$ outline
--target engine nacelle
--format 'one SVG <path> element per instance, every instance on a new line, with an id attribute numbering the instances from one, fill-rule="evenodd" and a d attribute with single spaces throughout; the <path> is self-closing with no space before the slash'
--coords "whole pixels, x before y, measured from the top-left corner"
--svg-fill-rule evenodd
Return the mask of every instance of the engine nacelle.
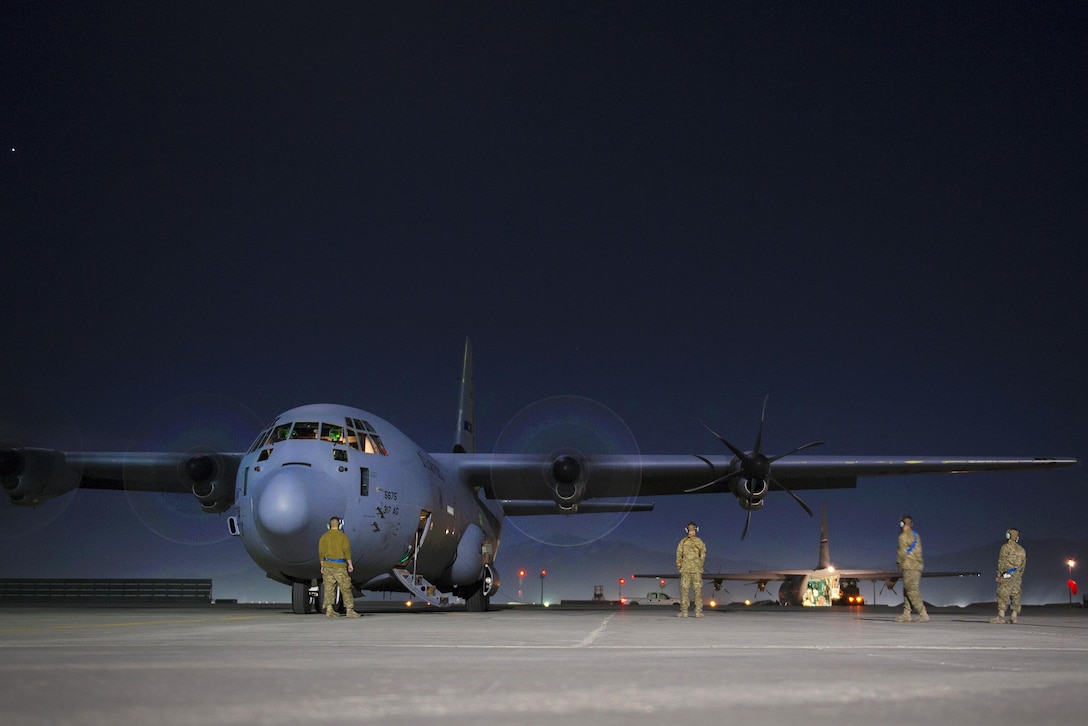
<path id="1" fill-rule="evenodd" d="M 568 510 L 574 510 L 581 501 L 585 493 L 587 475 L 584 459 L 575 452 L 559 452 L 547 467 L 545 474 L 546 479 L 554 499 L 561 509 Z"/>
<path id="2" fill-rule="evenodd" d="M 211 513 L 224 512 L 233 505 L 235 497 L 235 480 L 238 466 L 231 466 L 222 458 L 213 454 L 198 454 L 187 459 L 182 466 L 181 476 L 192 483 L 192 490 L 204 510 Z"/>
<path id="3" fill-rule="evenodd" d="M 738 477 L 732 485 L 733 494 L 742 508 L 749 511 L 761 509 L 764 503 L 764 498 L 769 490 L 769 485 L 766 479 L 751 479 Z"/>
<path id="4" fill-rule="evenodd" d="M 36 505 L 48 499 L 68 493 L 79 486 L 81 474 L 68 466 L 64 453 L 56 450 L 32 448 L 15 448 L 0 451 L 0 488 L 9 495 L 13 504 L 29 506 Z"/>

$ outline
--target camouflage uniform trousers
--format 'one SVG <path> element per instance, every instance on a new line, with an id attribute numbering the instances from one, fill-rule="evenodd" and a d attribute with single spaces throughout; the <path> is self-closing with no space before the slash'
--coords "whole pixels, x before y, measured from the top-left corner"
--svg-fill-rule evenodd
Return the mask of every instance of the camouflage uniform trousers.
<path id="1" fill-rule="evenodd" d="M 920 591 L 919 587 L 922 571 L 915 569 L 903 570 L 904 604 L 904 615 L 909 615 L 912 609 L 917 613 L 922 614 L 926 613 L 925 606 Z"/>
<path id="2" fill-rule="evenodd" d="M 680 572 L 680 586 L 681 590 L 680 601 L 680 614 L 686 616 L 690 604 L 689 592 L 694 589 L 695 595 L 695 614 L 701 614 L 703 608 L 702 581 L 702 573 Z"/>
<path id="3" fill-rule="evenodd" d="M 354 608 L 354 600 L 351 583 L 346 567 L 323 566 L 321 570 L 324 584 L 324 604 L 326 608 L 333 606 L 335 602 L 335 588 L 339 586 L 345 608 L 350 611 Z"/>
<path id="4" fill-rule="evenodd" d="M 1000 616 L 1004 616 L 1006 609 L 1006 604 L 1011 602 L 1011 612 L 1019 614 L 1021 610 L 1021 591 L 1022 579 L 1018 574 L 1014 574 L 1012 578 L 999 580 L 996 590 L 997 596 L 997 605 Z"/>

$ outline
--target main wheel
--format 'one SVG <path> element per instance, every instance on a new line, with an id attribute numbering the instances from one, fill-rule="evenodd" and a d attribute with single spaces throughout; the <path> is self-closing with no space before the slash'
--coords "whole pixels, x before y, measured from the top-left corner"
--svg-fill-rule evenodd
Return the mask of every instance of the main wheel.
<path id="1" fill-rule="evenodd" d="M 484 589 L 478 586 L 473 593 L 466 598 L 466 611 L 471 612 L 487 612 L 489 609 L 489 604 L 490 598 L 484 594 Z"/>
<path id="2" fill-rule="evenodd" d="M 334 601 L 332 605 L 334 611 L 340 614 L 344 614 L 346 610 L 343 603 L 342 594 L 339 587 L 334 587 Z M 317 606 L 318 613 L 324 613 L 327 604 L 324 600 L 324 586 L 322 581 L 319 581 L 318 587 Z"/>
<path id="3" fill-rule="evenodd" d="M 292 585 L 292 610 L 294 614 L 308 614 L 312 612 L 314 603 L 311 600 L 310 587 L 308 583 L 300 582 L 294 582 Z"/>

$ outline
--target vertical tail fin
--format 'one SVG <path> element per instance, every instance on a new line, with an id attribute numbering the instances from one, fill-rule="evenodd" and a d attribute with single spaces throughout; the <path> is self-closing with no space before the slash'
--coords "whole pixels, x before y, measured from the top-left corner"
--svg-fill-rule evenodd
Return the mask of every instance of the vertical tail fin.
<path id="1" fill-rule="evenodd" d="M 819 554 L 819 560 L 817 569 L 826 569 L 831 566 L 827 531 L 826 510 L 826 504 L 823 504 L 821 514 L 821 534 Z"/>
<path id="2" fill-rule="evenodd" d="M 455 438 L 454 453 L 476 453 L 475 417 L 474 390 L 474 379 L 471 341 L 466 337 L 458 417 L 458 430 Z"/>

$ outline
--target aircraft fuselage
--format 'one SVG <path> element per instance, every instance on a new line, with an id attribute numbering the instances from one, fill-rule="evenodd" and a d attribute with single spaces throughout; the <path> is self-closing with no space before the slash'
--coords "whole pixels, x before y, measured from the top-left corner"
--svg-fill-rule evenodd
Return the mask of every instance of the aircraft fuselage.
<path id="1" fill-rule="evenodd" d="M 352 548 L 354 571 L 351 578 L 360 589 L 383 588 L 392 582 L 391 571 L 400 567 L 419 574 L 441 589 L 467 588 L 480 581 L 483 567 L 492 563 L 498 546 L 501 523 L 468 486 L 387 421 L 362 410 L 340 405 L 316 404 L 285 411 L 259 436 L 241 461 L 236 479 L 237 530 L 250 556 L 273 579 L 286 584 L 308 582 L 321 576 L 316 546 L 331 516 L 341 517 Z"/>

